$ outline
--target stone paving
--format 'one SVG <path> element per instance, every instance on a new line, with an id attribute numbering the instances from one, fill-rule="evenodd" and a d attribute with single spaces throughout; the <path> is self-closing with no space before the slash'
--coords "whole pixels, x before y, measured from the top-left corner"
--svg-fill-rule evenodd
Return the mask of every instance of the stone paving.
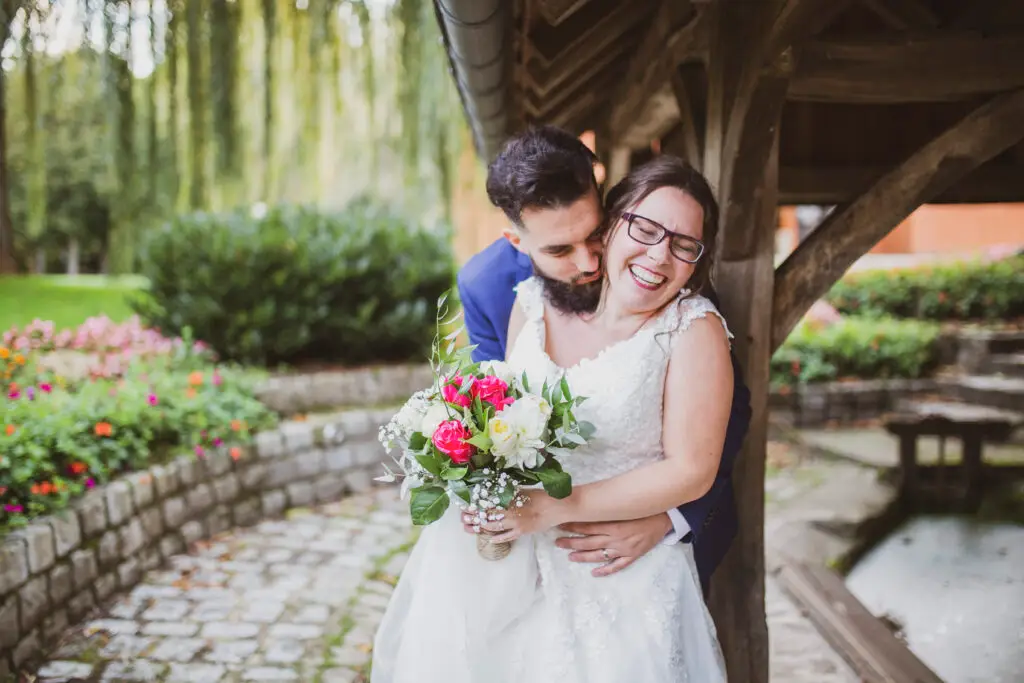
<path id="1" fill-rule="evenodd" d="M 165 681 L 171 683 L 231 683 L 249 681 L 291 681 L 325 683 L 353 683 L 366 680 L 373 634 L 414 537 L 406 509 L 390 491 L 356 496 L 312 510 L 293 510 L 284 520 L 271 520 L 193 546 L 191 554 L 174 556 L 166 568 L 148 573 L 142 583 L 107 607 L 103 613 L 72 630 L 38 673 L 38 683 L 85 681 Z"/>
<path id="2" fill-rule="evenodd" d="M 304 683 L 361 683 L 367 681 L 372 637 L 415 536 L 405 507 L 390 489 L 381 489 L 311 510 L 292 510 L 283 520 L 270 520 L 193 545 L 190 554 L 175 555 L 167 567 L 148 573 L 140 585 L 105 608 L 103 613 L 71 630 L 35 679 L 39 683 L 162 681 L 173 683 L 240 683 L 252 681 L 296 681 Z M 856 683 L 857 678 L 769 575 L 765 587 L 771 646 L 771 680 L 776 683 Z M 832 478 L 846 478 L 850 474 L 839 464 L 815 462 L 774 474 L 775 488 L 789 491 L 786 501 L 800 500 L 805 492 Z M 792 508 L 769 498 L 768 519 L 793 516 Z M 833 465 L 845 470 L 829 477 Z"/>

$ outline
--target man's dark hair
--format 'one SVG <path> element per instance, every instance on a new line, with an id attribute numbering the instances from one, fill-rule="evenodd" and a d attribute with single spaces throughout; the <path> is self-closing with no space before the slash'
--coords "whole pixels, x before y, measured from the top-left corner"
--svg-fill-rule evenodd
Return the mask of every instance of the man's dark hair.
<path id="1" fill-rule="evenodd" d="M 538 208 L 544 209 L 564 207 L 575 203 L 597 187 L 593 168 L 598 159 L 577 137 L 554 126 L 540 126 L 530 128 L 507 141 L 504 148 L 489 166 L 486 187 L 491 203 L 502 210 L 513 224 L 523 228 L 522 213 L 525 209 Z"/>

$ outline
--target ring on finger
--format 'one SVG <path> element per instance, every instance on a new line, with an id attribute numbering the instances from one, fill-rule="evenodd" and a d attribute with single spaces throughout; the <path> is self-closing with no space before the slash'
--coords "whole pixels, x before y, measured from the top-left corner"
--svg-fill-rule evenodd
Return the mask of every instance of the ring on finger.
<path id="1" fill-rule="evenodd" d="M 609 555 L 608 549 L 604 548 L 601 552 L 605 561 L 609 561 L 612 559 Z"/>

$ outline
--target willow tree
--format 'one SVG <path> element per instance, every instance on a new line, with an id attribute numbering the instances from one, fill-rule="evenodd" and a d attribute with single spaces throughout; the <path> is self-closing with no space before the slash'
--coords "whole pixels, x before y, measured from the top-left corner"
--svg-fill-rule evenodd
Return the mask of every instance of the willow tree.
<path id="1" fill-rule="evenodd" d="M 35 41 L 42 17 L 40 6 L 36 5 L 25 10 L 22 30 L 21 55 L 24 65 L 24 87 L 26 130 L 29 153 L 29 164 L 27 176 L 27 234 L 35 253 L 34 272 L 44 272 L 46 267 L 46 253 L 42 243 L 46 227 L 46 190 L 45 135 L 43 123 L 45 112 L 45 94 L 40 87 Z"/>
<path id="2" fill-rule="evenodd" d="M 7 113 L 7 83 L 4 69 L 0 67 L 0 274 L 13 273 L 17 270 L 14 251 L 14 232 L 10 209 L 7 163 L 7 140 L 6 135 Z M 5 46 L 11 35 L 11 28 L 23 0 L 0 0 L 0 51 Z"/>

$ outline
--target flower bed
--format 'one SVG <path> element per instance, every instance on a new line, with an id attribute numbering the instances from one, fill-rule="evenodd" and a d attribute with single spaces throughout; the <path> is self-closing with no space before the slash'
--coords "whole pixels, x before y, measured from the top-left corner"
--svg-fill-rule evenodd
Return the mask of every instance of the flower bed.
<path id="1" fill-rule="evenodd" d="M 136 470 L 187 450 L 202 458 L 210 449 L 225 448 L 229 454 L 240 455 L 239 446 L 251 440 L 253 430 L 275 424 L 276 416 L 253 395 L 263 375 L 232 366 L 220 365 L 204 345 L 180 338 L 168 338 L 141 326 L 136 318 L 122 325 L 97 317 L 72 330 L 57 331 L 51 323 L 37 321 L 24 329 L 7 331 L 0 344 L 0 487 L 0 533 L 25 524 L 30 519 L 65 506 L 72 497 L 121 473 Z"/>

